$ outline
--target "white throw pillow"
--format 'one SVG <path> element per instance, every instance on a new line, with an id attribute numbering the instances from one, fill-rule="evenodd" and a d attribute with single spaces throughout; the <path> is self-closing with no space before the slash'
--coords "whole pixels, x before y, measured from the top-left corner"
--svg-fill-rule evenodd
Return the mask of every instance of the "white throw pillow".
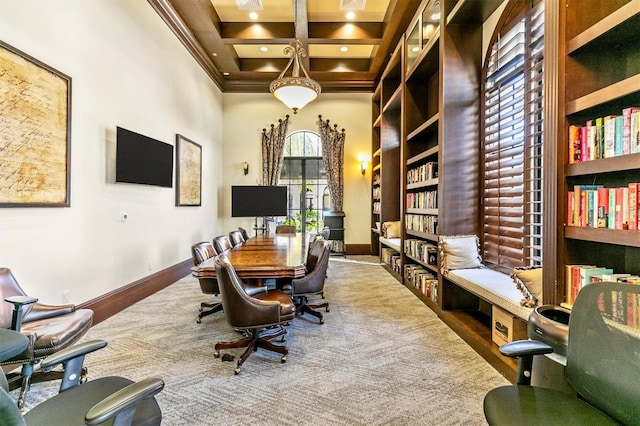
<path id="1" fill-rule="evenodd" d="M 539 304 L 542 299 L 542 281 L 543 271 L 542 267 L 535 266 L 533 267 L 515 267 L 511 276 L 511 277 L 519 290 L 523 293 L 524 298 L 521 302 L 521 306 L 533 307 Z"/>
<path id="2" fill-rule="evenodd" d="M 482 260 L 479 249 L 479 238 L 475 235 L 456 235 L 452 236 L 439 236 L 438 245 L 440 257 L 440 268 L 442 273 L 445 274 L 450 270 L 479 268 L 483 267 Z"/>

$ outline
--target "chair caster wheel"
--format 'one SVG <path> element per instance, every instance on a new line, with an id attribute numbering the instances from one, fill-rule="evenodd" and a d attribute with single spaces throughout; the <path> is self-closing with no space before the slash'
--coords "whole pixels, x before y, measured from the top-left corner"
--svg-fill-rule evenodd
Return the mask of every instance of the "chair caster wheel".
<path id="1" fill-rule="evenodd" d="M 322 324 L 324 324 L 324 320 L 322 318 L 319 323 Z"/>
<path id="2" fill-rule="evenodd" d="M 202 312 L 204 309 L 202 306 L 199 308 L 199 312 Z"/>
<path id="3" fill-rule="evenodd" d="M 286 363 L 287 356 L 285 355 L 284 354 L 281 358 L 281 363 Z"/>
<path id="4" fill-rule="evenodd" d="M 201 322 L 201 318 L 198 318 L 196 321 L 197 324 L 200 324 Z"/>
<path id="5" fill-rule="evenodd" d="M 236 367 L 234 370 L 234 374 L 237 375 L 240 373 L 240 367 Z"/>
<path id="6" fill-rule="evenodd" d="M 326 309 L 327 314 L 329 311 L 330 313 L 330 310 L 328 306 Z"/>
<path id="7" fill-rule="evenodd" d="M 219 358 L 220 356 L 220 352 L 218 351 L 214 351 L 214 355 L 213 353 L 214 358 Z"/>

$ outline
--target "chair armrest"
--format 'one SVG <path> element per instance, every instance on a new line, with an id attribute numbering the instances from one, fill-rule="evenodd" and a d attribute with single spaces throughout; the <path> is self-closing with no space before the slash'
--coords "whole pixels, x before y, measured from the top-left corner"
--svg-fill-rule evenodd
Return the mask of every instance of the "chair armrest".
<path id="1" fill-rule="evenodd" d="M 259 286 L 249 285 L 245 284 L 243 287 L 247 295 L 252 296 L 252 297 L 257 295 L 263 293 L 267 292 L 267 286 Z"/>
<path id="2" fill-rule="evenodd" d="M 74 312 L 76 308 L 75 304 L 57 305 L 51 305 L 36 303 L 33 307 L 23 318 L 23 322 L 29 322 L 58 316 L 63 315 Z"/>
<path id="3" fill-rule="evenodd" d="M 64 364 L 64 372 L 60 387 L 59 392 L 63 392 L 78 385 L 81 378 L 85 355 L 103 348 L 107 346 L 107 342 L 103 340 L 94 340 L 79 344 L 66 348 L 51 355 L 44 359 L 41 363 L 41 369 L 46 372 L 51 370 L 54 367 L 60 364 Z"/>
<path id="4" fill-rule="evenodd" d="M 293 296 L 298 294 L 311 293 L 315 292 L 320 293 L 324 286 L 324 282 L 326 273 L 326 269 L 317 267 L 306 275 L 300 278 L 292 280 L 291 285 L 292 289 L 291 291 Z"/>
<path id="5" fill-rule="evenodd" d="M 519 341 L 510 342 L 501 346 L 500 349 L 501 354 L 514 358 L 518 358 L 518 367 L 516 375 L 516 384 L 521 385 L 530 385 L 531 381 L 531 373 L 534 356 L 548 354 L 553 352 L 553 348 L 550 346 L 542 342 L 534 340 L 521 340 Z"/>
<path id="6" fill-rule="evenodd" d="M 505 344 L 500 347 L 501 354 L 514 358 L 517 358 L 525 356 L 530 356 L 547 354 L 553 352 L 552 347 L 542 342 L 534 340 L 521 340 L 517 341 L 511 342 Z"/>
<path id="7" fill-rule="evenodd" d="M 162 391 L 164 387 L 164 383 L 161 379 L 155 378 L 149 378 L 138 382 L 134 383 L 116 392 L 94 405 L 87 413 L 85 417 L 85 421 L 87 425 L 96 425 L 102 423 L 115 416 L 113 424 L 125 424 L 124 419 L 129 418 L 129 424 L 135 410 L 136 406 L 140 401 L 153 396 Z"/>
<path id="8" fill-rule="evenodd" d="M 34 297 L 16 295 L 7 297 L 4 300 L 9 303 L 13 304 L 14 308 L 12 312 L 12 318 L 11 329 L 15 331 L 20 331 L 23 318 L 22 319 L 23 311 L 22 310 L 25 305 L 29 305 L 37 302 L 39 300 Z"/>

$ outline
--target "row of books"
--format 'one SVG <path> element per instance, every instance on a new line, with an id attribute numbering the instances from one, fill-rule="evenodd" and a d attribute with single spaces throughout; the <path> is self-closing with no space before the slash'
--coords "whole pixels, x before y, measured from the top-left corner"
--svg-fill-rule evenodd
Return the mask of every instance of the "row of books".
<path id="1" fill-rule="evenodd" d="M 640 284 L 640 276 L 624 273 L 614 273 L 611 268 L 601 267 L 590 265 L 583 265 L 569 264 L 565 266 L 566 280 L 566 303 L 572 305 L 580 290 L 585 286 L 591 283 L 604 281 L 609 282 L 623 282 L 633 284 Z"/>
<path id="2" fill-rule="evenodd" d="M 569 125 L 569 164 L 636 153 L 640 153 L 640 107 L 629 107 L 622 110 L 621 115 L 611 115 L 590 120 L 583 126 Z"/>
<path id="3" fill-rule="evenodd" d="M 381 250 L 381 259 L 395 271 L 399 274 L 402 273 L 402 266 L 400 253 L 393 249 L 384 246 Z"/>
<path id="4" fill-rule="evenodd" d="M 612 291 L 604 294 L 599 304 L 600 311 L 604 317 L 618 323 L 634 328 L 640 328 L 640 295 L 635 292 L 617 291 Z"/>
<path id="5" fill-rule="evenodd" d="M 375 200 L 375 198 L 380 198 L 381 191 L 381 187 L 379 186 L 373 186 L 372 191 L 372 196 Z"/>
<path id="6" fill-rule="evenodd" d="M 422 182 L 433 179 L 438 177 L 438 167 L 437 162 L 429 162 L 418 167 L 408 170 L 407 175 L 407 184 Z"/>
<path id="7" fill-rule="evenodd" d="M 406 214 L 405 217 L 405 226 L 407 230 L 412 230 L 420 232 L 428 233 L 437 234 L 438 228 L 438 217 L 433 215 Z"/>
<path id="8" fill-rule="evenodd" d="M 427 264 L 432 265 L 437 265 L 437 247 L 434 245 L 426 241 L 417 239 L 408 239 L 404 241 L 404 245 L 405 253 Z"/>
<path id="9" fill-rule="evenodd" d="M 374 201 L 373 204 L 373 211 L 376 212 L 380 212 L 381 210 L 381 202 L 379 201 Z"/>
<path id="10" fill-rule="evenodd" d="M 407 193 L 406 196 L 407 204 L 407 208 L 432 209 L 437 208 L 437 191 L 423 191 L 425 192 Z"/>
<path id="11" fill-rule="evenodd" d="M 569 191 L 567 195 L 567 225 L 572 226 L 638 231 L 640 227 L 640 183 L 633 182 L 624 187 L 606 188 L 601 185 L 575 185 L 573 191 Z"/>
<path id="12" fill-rule="evenodd" d="M 419 290 L 423 294 L 429 298 L 436 304 L 438 301 L 438 279 L 434 274 L 420 265 L 414 264 L 407 264 L 404 268 L 404 276 L 407 283 L 409 283 Z"/>

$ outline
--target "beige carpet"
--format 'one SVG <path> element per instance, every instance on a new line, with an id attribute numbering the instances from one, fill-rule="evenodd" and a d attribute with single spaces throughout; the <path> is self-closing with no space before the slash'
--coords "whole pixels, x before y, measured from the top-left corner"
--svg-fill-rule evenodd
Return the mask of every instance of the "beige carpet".
<path id="1" fill-rule="evenodd" d="M 92 328 L 84 339 L 101 338 L 109 341 L 108 347 L 87 357 L 90 376 L 121 375 L 136 379 L 157 375 L 165 380 L 167 386 L 158 397 L 166 425 L 320 425 L 483 425 L 482 400 L 486 391 L 508 382 L 441 322 L 434 313 L 369 257 L 331 258 L 325 292 L 331 306 L 322 326 L 309 316 L 298 317 L 288 329 L 287 342 L 289 353 L 286 363 L 282 364 L 278 355 L 260 350 L 248 359 L 239 375 L 234 375 L 235 362 L 224 362 L 212 356 L 215 341 L 236 339 L 239 335 L 228 327 L 222 312 L 205 318 L 200 325 L 195 322 L 198 304 L 209 297 L 200 293 L 197 281 L 187 277 Z M 28 407 L 54 393 L 51 384 L 35 384 L 29 394 Z M 240 350 L 230 352 L 237 356 Z"/>

